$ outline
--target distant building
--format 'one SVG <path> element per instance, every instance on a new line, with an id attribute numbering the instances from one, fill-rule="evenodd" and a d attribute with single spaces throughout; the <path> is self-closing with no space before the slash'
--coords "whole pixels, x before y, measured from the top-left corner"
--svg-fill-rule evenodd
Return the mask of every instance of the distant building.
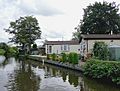
<path id="1" fill-rule="evenodd" d="M 57 54 L 61 54 L 63 52 L 67 53 L 74 52 L 79 54 L 79 47 L 80 49 L 79 41 L 46 41 L 44 45 L 45 45 L 45 50 L 46 54 L 53 54 L 53 53 Z"/>
<path id="2" fill-rule="evenodd" d="M 83 34 L 82 36 L 81 34 L 80 43 L 80 54 L 82 55 L 86 55 L 87 53 L 91 53 L 93 48 L 94 43 L 97 41 L 101 41 L 105 42 L 108 46 L 112 45 L 116 45 L 120 46 L 120 34 L 111 34 L 113 35 L 105 34 Z"/>

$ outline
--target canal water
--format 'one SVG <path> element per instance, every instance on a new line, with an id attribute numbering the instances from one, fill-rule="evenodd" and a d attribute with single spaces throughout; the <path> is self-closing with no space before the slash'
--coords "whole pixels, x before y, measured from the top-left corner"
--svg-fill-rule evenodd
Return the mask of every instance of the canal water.
<path id="1" fill-rule="evenodd" d="M 1 56 L 0 57 L 0 91 L 120 91 L 120 88 L 118 87 L 116 87 L 110 84 L 108 84 L 93 80 L 83 77 L 83 75 L 81 73 L 77 72 L 71 70 L 58 67 L 51 65 L 39 63 L 39 62 L 31 60 L 25 60 L 21 59 L 17 60 L 14 58 L 5 59 L 5 57 Z"/>

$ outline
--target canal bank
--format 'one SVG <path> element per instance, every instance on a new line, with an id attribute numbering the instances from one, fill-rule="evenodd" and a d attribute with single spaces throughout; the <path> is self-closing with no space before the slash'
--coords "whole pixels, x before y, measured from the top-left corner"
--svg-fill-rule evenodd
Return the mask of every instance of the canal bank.
<path id="1" fill-rule="evenodd" d="M 81 72 L 67 69 L 62 67 L 56 66 L 49 64 L 46 63 L 44 64 L 41 62 L 33 60 L 22 58 L 24 57 L 17 59 L 13 58 L 3 59 L 6 57 L 0 57 L 0 91 L 120 91 L 120 87 L 116 87 L 109 83 L 107 84 L 104 82 L 102 82 L 91 79 L 84 77 Z"/>
<path id="2" fill-rule="evenodd" d="M 35 55 L 31 55 L 27 57 L 30 59 L 35 60 L 36 60 L 40 62 L 41 62 L 54 65 L 57 66 L 62 67 L 73 70 L 83 72 L 82 66 L 81 68 L 78 64 L 74 65 L 69 63 L 65 63 L 57 61 L 47 60 L 46 56 Z"/>

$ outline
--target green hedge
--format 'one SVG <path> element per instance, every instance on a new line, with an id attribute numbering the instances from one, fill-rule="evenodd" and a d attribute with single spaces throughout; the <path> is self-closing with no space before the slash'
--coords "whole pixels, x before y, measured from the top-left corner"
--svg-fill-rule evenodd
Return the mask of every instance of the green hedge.
<path id="1" fill-rule="evenodd" d="M 74 52 L 68 54 L 64 53 L 61 53 L 61 55 L 58 55 L 54 53 L 52 54 L 47 54 L 47 59 L 49 60 L 50 59 L 54 61 L 68 62 L 74 64 L 78 64 L 79 58 L 78 54 L 76 53 L 72 53 Z"/>
<path id="2" fill-rule="evenodd" d="M 68 57 L 69 62 L 74 64 L 78 64 L 79 58 L 77 53 L 73 53 L 73 52 L 69 54 Z"/>
<path id="3" fill-rule="evenodd" d="M 5 55 L 6 57 L 10 57 L 15 56 L 13 57 L 18 56 L 19 53 L 17 48 L 15 47 L 7 47 L 9 48 L 5 51 Z"/>
<path id="4" fill-rule="evenodd" d="M 54 52 L 51 56 L 53 61 L 55 61 L 57 57 L 57 56 Z"/>
<path id="5" fill-rule="evenodd" d="M 71 53 L 68 54 L 68 59 L 69 63 L 72 63 L 73 58 L 73 54 Z"/>
<path id="6" fill-rule="evenodd" d="M 4 49 L 0 49 L 0 55 L 4 55 L 5 54 L 5 50 Z"/>
<path id="7" fill-rule="evenodd" d="M 117 84 L 120 84 L 120 62 L 112 61 L 102 61 L 94 59 L 90 59 L 92 60 L 87 61 L 85 65 L 84 66 L 84 75 L 89 76 L 93 78 L 102 79 L 108 79 Z"/>
<path id="8" fill-rule="evenodd" d="M 68 61 L 67 56 L 65 53 L 61 53 L 62 59 L 63 62 L 67 62 Z"/>

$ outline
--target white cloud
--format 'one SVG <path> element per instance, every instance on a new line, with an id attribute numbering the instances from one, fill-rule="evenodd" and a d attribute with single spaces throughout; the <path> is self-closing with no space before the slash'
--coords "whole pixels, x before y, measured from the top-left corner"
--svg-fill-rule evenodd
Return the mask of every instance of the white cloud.
<path id="1" fill-rule="evenodd" d="M 63 36 L 65 41 L 65 39 L 67 40 L 71 38 L 72 36 L 72 32 L 75 31 L 74 29 L 78 24 L 80 20 L 81 19 L 82 19 L 83 12 L 83 8 L 86 8 L 90 3 L 94 3 L 96 1 L 94 0 L 0 0 L 0 30 L 2 31 L 0 34 L 0 41 L 7 41 L 9 36 L 3 29 L 4 28 L 8 28 L 10 21 L 13 21 L 19 18 L 20 16 L 33 15 L 38 19 L 40 27 L 41 27 L 42 33 L 42 37 L 46 37 L 48 39 L 53 39 L 55 40 L 62 39 Z M 118 0 L 113 0 L 118 3 L 119 5 L 120 1 Z M 109 0 L 109 2 L 114 2 L 111 0 Z M 102 0 L 96 0 L 99 1 L 104 1 Z"/>

